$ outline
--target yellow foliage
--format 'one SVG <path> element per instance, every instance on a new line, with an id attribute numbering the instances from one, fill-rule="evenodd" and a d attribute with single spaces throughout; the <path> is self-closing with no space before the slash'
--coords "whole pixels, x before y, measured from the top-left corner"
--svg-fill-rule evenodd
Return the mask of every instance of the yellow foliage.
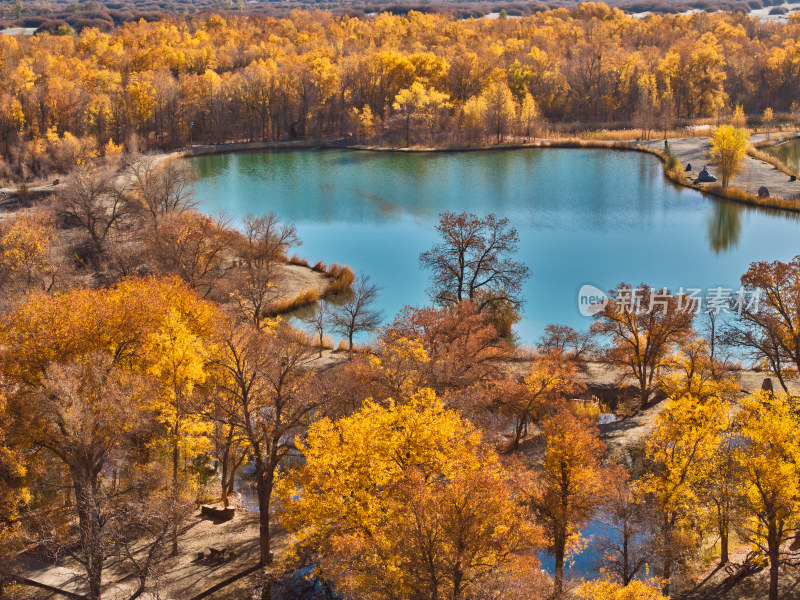
<path id="1" fill-rule="evenodd" d="M 307 460 L 278 484 L 281 503 L 280 521 L 291 533 L 295 549 L 310 547 L 322 553 L 321 570 L 347 592 L 372 598 L 429 597 L 478 580 L 492 570 L 508 563 L 514 554 L 532 549 L 537 539 L 536 530 L 524 519 L 523 511 L 510 494 L 497 455 L 483 448 L 479 432 L 454 412 L 446 410 L 431 390 L 421 390 L 406 403 L 389 402 L 387 408 L 369 401 L 358 413 L 335 422 L 325 419 L 312 424 L 306 441 L 298 445 Z M 460 580 L 446 565 L 460 564 Z M 440 575 L 438 579 L 429 577 L 431 567 Z"/>
<path id="2" fill-rule="evenodd" d="M 641 477 L 636 486 L 636 492 L 642 498 L 650 498 L 664 525 L 668 524 L 668 530 L 661 532 L 670 539 L 664 543 L 675 552 L 681 547 L 692 548 L 700 541 L 699 532 L 712 518 L 702 501 L 701 492 L 705 483 L 714 477 L 715 460 L 721 433 L 727 430 L 730 419 L 730 408 L 728 403 L 716 397 L 710 397 L 700 400 L 690 395 L 683 395 L 669 399 L 665 407 L 656 420 L 655 428 L 647 440 L 646 455 L 653 467 Z"/>
<path id="3" fill-rule="evenodd" d="M 711 144 L 710 155 L 720 170 L 722 178 L 722 186 L 726 188 L 729 182 L 740 170 L 742 161 L 745 156 L 749 138 L 748 133 L 743 129 L 737 128 L 731 125 L 724 125 L 715 129 L 710 140 Z"/>
<path id="4" fill-rule="evenodd" d="M 737 416 L 741 443 L 733 450 L 740 480 L 743 512 L 748 524 L 745 530 L 749 541 L 754 547 L 769 555 L 771 550 L 777 554 L 781 545 L 794 535 L 794 523 L 800 510 L 800 443 L 796 434 L 800 426 L 795 401 L 785 394 L 771 395 L 765 391 L 752 395 L 743 401 L 741 410 Z"/>
<path id="5" fill-rule="evenodd" d="M 659 380 L 659 384 L 667 397 L 674 398 L 690 396 L 701 402 L 710 398 L 732 399 L 739 391 L 739 387 L 733 379 L 723 370 L 722 366 L 714 362 L 709 355 L 708 343 L 700 338 L 696 338 L 686 343 L 682 344 L 679 351 L 673 356 L 667 367 L 667 373 Z"/>
<path id="6" fill-rule="evenodd" d="M 634 580 L 625 586 L 616 581 L 608 579 L 599 579 L 584 583 L 577 589 L 578 597 L 582 600 L 669 600 L 661 592 L 661 582 L 653 579 L 645 581 Z"/>

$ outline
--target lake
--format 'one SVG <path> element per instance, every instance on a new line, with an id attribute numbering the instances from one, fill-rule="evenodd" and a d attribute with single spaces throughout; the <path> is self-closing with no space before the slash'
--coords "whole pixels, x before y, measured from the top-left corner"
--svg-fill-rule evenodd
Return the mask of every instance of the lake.
<path id="1" fill-rule="evenodd" d="M 381 289 L 379 303 L 389 320 L 405 305 L 426 305 L 427 274 L 419 269 L 418 256 L 435 242 L 437 215 L 445 211 L 465 211 L 481 215 L 492 213 L 509 218 L 521 237 L 519 256 L 531 269 L 533 275 L 524 287 L 523 320 L 514 327 L 522 343 L 533 343 L 548 323 L 562 323 L 584 330 L 592 321 L 578 312 L 578 290 L 586 283 L 606 290 L 621 282 L 678 288 L 738 287 L 739 276 L 756 260 L 787 260 L 800 253 L 800 220 L 784 215 L 707 198 L 693 190 L 674 186 L 664 179 L 660 162 L 652 156 L 634 152 L 573 149 L 524 149 L 452 153 L 416 153 L 337 150 L 273 151 L 213 155 L 187 159 L 200 177 L 194 189 L 205 213 L 226 212 L 234 221 L 248 214 L 274 213 L 283 221 L 295 224 L 303 245 L 295 252 L 312 262 L 343 263 L 369 275 Z"/>
<path id="2" fill-rule="evenodd" d="M 774 146 L 763 149 L 775 157 L 795 171 L 795 173 L 800 173 L 800 139 L 796 138 L 787 142 Z"/>

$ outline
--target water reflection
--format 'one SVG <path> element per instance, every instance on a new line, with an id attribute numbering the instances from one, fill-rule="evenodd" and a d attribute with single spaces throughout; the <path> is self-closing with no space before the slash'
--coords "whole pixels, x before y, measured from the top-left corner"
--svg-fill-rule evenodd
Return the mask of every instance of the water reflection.
<path id="1" fill-rule="evenodd" d="M 568 149 L 449 153 L 413 153 L 322 150 L 257 152 L 190 158 L 200 177 L 194 188 L 203 210 L 213 213 L 223 210 L 235 220 L 249 214 L 275 213 L 281 220 L 295 224 L 303 244 L 296 252 L 311 261 L 346 264 L 367 275 L 381 288 L 379 307 L 389 320 L 405 306 L 427 304 L 427 274 L 419 270 L 418 255 L 435 243 L 437 214 L 447 211 L 508 217 L 519 233 L 519 256 L 534 273 L 523 289 L 524 317 L 514 331 L 524 343 L 536 339 L 548 323 L 563 323 L 583 330 L 591 323 L 577 311 L 576 293 L 585 282 L 607 290 L 622 281 L 641 281 L 668 288 L 734 286 L 753 260 L 790 260 L 797 252 L 800 221 L 780 213 L 712 200 L 695 191 L 670 185 L 664 178 L 661 165 L 654 157 L 640 153 Z"/>
<path id="2" fill-rule="evenodd" d="M 717 254 L 727 251 L 732 248 L 735 248 L 738 244 L 741 232 L 741 220 L 742 206 L 731 203 L 721 202 L 714 202 L 713 211 L 708 220 L 708 235 L 710 248 Z"/>

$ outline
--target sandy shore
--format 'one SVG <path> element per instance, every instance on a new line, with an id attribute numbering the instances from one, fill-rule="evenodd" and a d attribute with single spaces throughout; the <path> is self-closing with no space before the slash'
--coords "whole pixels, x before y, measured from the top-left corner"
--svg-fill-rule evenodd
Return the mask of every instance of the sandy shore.
<path id="1" fill-rule="evenodd" d="M 731 180 L 730 187 L 743 190 L 749 194 L 756 195 L 761 186 L 767 187 L 771 196 L 789 200 L 794 199 L 798 200 L 798 209 L 800 209 L 800 180 L 791 183 L 788 176 L 769 163 L 747 155 L 744 159 L 742 168 L 739 174 Z M 699 137 L 697 138 L 673 138 L 668 140 L 672 151 L 684 167 L 691 163 L 691 169 L 685 172 L 686 177 L 692 180 L 696 179 L 700 170 L 707 164 L 709 172 L 721 180 L 718 169 L 710 160 L 710 143 L 708 138 Z M 665 142 L 661 139 L 639 142 L 637 144 L 654 150 L 663 150 Z M 766 134 L 751 135 L 751 143 L 757 146 L 768 141 Z M 772 134 L 769 141 L 779 142 L 780 138 L 776 134 Z M 789 135 L 788 139 L 800 136 L 795 133 Z"/>

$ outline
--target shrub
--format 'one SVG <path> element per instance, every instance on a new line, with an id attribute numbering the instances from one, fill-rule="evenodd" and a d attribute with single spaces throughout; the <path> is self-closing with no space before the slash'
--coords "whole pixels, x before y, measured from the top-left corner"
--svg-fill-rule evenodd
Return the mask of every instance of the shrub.
<path id="1" fill-rule="evenodd" d="M 277 300 L 270 305 L 266 311 L 268 316 L 274 316 L 290 312 L 302 307 L 312 304 L 318 301 L 320 297 L 316 289 L 310 288 L 302 292 L 297 297 Z"/>
<path id="2" fill-rule="evenodd" d="M 355 273 L 347 266 L 334 263 L 330 267 L 327 272 L 331 279 L 326 287 L 323 296 L 331 296 L 340 294 L 349 290 L 355 279 Z"/>
<path id="3" fill-rule="evenodd" d="M 297 255 L 293 255 L 288 261 L 290 265 L 291 264 L 300 266 L 309 267 L 309 263 L 308 262 L 305 258 L 302 258 Z"/>

